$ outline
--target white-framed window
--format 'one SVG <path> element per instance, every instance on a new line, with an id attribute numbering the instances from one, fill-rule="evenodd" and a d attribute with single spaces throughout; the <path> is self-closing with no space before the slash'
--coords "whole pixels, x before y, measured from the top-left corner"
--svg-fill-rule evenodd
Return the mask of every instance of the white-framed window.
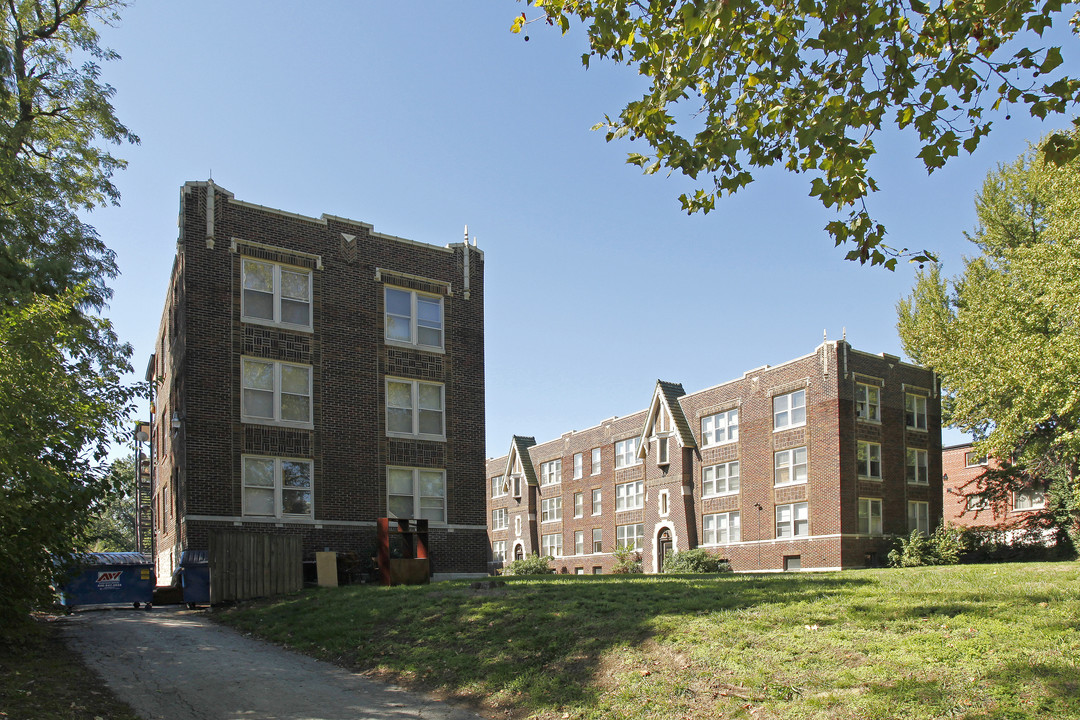
<path id="1" fill-rule="evenodd" d="M 441 384 L 393 378 L 386 378 L 386 419 L 387 437 L 411 437 L 435 440 L 445 440 L 445 413 L 444 386 Z"/>
<path id="2" fill-rule="evenodd" d="M 522 532 L 522 519 L 521 515 L 516 515 L 514 519 L 515 532 L 515 536 L 521 537 Z"/>
<path id="3" fill-rule="evenodd" d="M 928 471 L 928 452 L 925 450 L 908 448 L 906 452 L 906 478 L 908 483 L 924 484 L 928 484 L 929 480 Z"/>
<path id="4" fill-rule="evenodd" d="M 739 468 L 739 461 L 733 461 L 703 468 L 702 473 L 702 497 L 733 494 L 737 493 L 740 487 Z"/>
<path id="5" fill-rule="evenodd" d="M 1014 493 L 1013 502 L 1013 510 L 1025 510 L 1040 509 L 1045 507 L 1045 495 L 1041 490 L 1033 488 L 1028 488 Z"/>
<path id="6" fill-rule="evenodd" d="M 592 528 L 592 553 L 600 553 L 603 551 L 602 544 L 602 528 Z"/>
<path id="7" fill-rule="evenodd" d="M 601 459 L 601 447 L 591 449 L 591 474 L 594 475 L 600 474 L 602 470 Z"/>
<path id="8" fill-rule="evenodd" d="M 514 498 L 520 498 L 522 494 L 521 490 L 522 482 L 522 476 L 519 474 L 514 474 L 511 479 L 511 484 Z"/>
<path id="9" fill-rule="evenodd" d="M 615 442 L 615 469 L 637 465 L 640 461 L 637 455 L 640 446 L 640 437 L 634 437 Z"/>
<path id="10" fill-rule="evenodd" d="M 506 558 L 506 541 L 492 541 L 492 558 L 494 562 L 505 562 Z"/>
<path id="11" fill-rule="evenodd" d="M 574 574 L 577 575 L 583 575 L 585 574 L 584 569 L 583 567 L 576 567 L 574 570 Z"/>
<path id="12" fill-rule="evenodd" d="M 740 515 L 738 511 L 706 515 L 703 519 L 703 532 L 704 544 L 709 545 L 727 544 L 739 542 L 741 533 L 740 524 Z"/>
<path id="13" fill-rule="evenodd" d="M 561 533 L 550 534 L 542 535 L 541 540 L 541 556 L 561 557 L 563 553 L 563 539 Z"/>
<path id="14" fill-rule="evenodd" d="M 443 349 L 443 300 L 441 296 L 429 295 L 410 290 L 386 286 L 384 290 L 385 296 L 385 339 L 393 343 L 416 346 L 422 348 Z"/>
<path id="15" fill-rule="evenodd" d="M 497 476 L 492 478 L 491 479 L 491 498 L 497 498 L 507 496 L 507 485 L 504 476 Z"/>
<path id="16" fill-rule="evenodd" d="M 446 471 L 439 469 L 396 467 L 388 466 L 388 516 L 395 518 L 411 518 L 426 519 L 432 522 L 441 523 L 446 522 Z"/>
<path id="17" fill-rule="evenodd" d="M 907 427 L 920 430 L 926 430 L 928 426 L 927 423 L 927 400 L 926 396 L 909 393 L 905 395 L 905 419 Z"/>
<path id="18" fill-rule="evenodd" d="M 702 446 L 706 447 L 734 442 L 738 440 L 738 426 L 739 420 L 738 407 L 727 411 L 701 418 L 701 428 Z"/>
<path id="19" fill-rule="evenodd" d="M 573 496 L 573 503 L 574 517 L 579 518 L 583 517 L 584 502 L 583 497 L 583 492 L 575 492 Z"/>
<path id="20" fill-rule="evenodd" d="M 508 510 L 505 508 L 497 508 L 492 510 L 492 530 L 504 530 L 508 528 Z"/>
<path id="21" fill-rule="evenodd" d="M 971 467 L 987 465 L 987 456 L 974 451 L 969 451 L 965 453 L 965 463 L 966 467 Z"/>
<path id="22" fill-rule="evenodd" d="M 541 522 L 548 522 L 557 521 L 562 519 L 562 499 L 560 495 L 556 497 L 546 498 L 541 499 Z"/>
<path id="23" fill-rule="evenodd" d="M 985 494 L 980 493 L 977 493 L 966 496 L 966 509 L 972 512 L 986 510 L 989 506 L 989 502 Z"/>
<path id="24" fill-rule="evenodd" d="M 243 357 L 241 361 L 242 387 L 241 414 L 243 422 L 283 425 L 312 428 L 312 369 L 310 365 Z"/>
<path id="25" fill-rule="evenodd" d="M 580 479 L 583 475 L 583 453 L 577 453 L 573 455 L 574 479 Z"/>
<path id="26" fill-rule="evenodd" d="M 599 516 L 602 512 L 602 490 L 598 488 L 596 489 L 592 489 L 591 494 L 591 514 L 594 516 Z"/>
<path id="27" fill-rule="evenodd" d="M 878 443 L 874 443 L 863 441 L 858 441 L 857 446 L 857 472 L 860 477 L 878 480 L 882 479 L 881 445 Z"/>
<path id="28" fill-rule="evenodd" d="M 627 510 L 640 509 L 644 507 L 644 498 L 643 481 L 639 480 L 615 485 L 616 505 L 616 512 Z"/>
<path id="29" fill-rule="evenodd" d="M 241 314 L 244 322 L 281 326 L 287 328 L 308 330 L 312 329 L 311 298 L 312 274 L 310 270 L 245 257 L 242 261 L 242 283 Z"/>
<path id="30" fill-rule="evenodd" d="M 858 533 L 866 535 L 881 535 L 883 532 L 882 517 L 882 499 L 878 498 L 861 498 L 858 499 Z"/>
<path id="31" fill-rule="evenodd" d="M 657 465 L 667 465 L 670 463 L 669 454 L 669 443 L 670 437 L 657 437 Z"/>
<path id="32" fill-rule="evenodd" d="M 775 396 L 773 402 L 774 431 L 805 425 L 806 421 L 806 390 L 798 390 L 787 394 Z"/>
<path id="33" fill-rule="evenodd" d="M 774 486 L 782 486 L 803 483 L 807 482 L 807 447 L 801 447 L 774 452 Z"/>
<path id="34" fill-rule="evenodd" d="M 880 409 L 880 387 L 873 385 L 862 383 L 856 383 L 856 417 L 861 420 L 876 422 L 880 422 L 881 418 Z"/>
<path id="35" fill-rule="evenodd" d="M 585 554 L 585 533 L 583 530 L 575 531 L 575 555 L 581 555 Z"/>
<path id="36" fill-rule="evenodd" d="M 804 537 L 809 535 L 808 516 L 808 503 L 803 502 L 776 506 L 776 538 Z"/>
<path id="37" fill-rule="evenodd" d="M 561 459 L 541 463 L 541 478 L 540 482 L 542 486 L 553 485 L 561 482 Z"/>
<path id="38" fill-rule="evenodd" d="M 313 462 L 309 459 L 300 459 L 246 455 L 242 457 L 243 514 L 247 516 L 311 518 L 313 514 L 312 492 L 313 484 Z"/>
<path id="39" fill-rule="evenodd" d="M 908 526 L 909 530 L 917 530 L 924 535 L 928 535 L 930 531 L 929 508 L 929 503 L 925 501 L 908 501 Z"/>
<path id="40" fill-rule="evenodd" d="M 644 537 L 644 524 L 617 525 L 616 532 L 617 539 L 616 548 L 629 548 L 640 551 L 643 547 Z"/>

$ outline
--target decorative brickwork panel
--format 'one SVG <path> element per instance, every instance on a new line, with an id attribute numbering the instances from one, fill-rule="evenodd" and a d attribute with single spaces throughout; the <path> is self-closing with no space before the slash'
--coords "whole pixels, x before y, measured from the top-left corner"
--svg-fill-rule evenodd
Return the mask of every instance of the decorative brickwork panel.
<path id="1" fill-rule="evenodd" d="M 416 441 L 389 439 L 387 464 L 400 466 L 415 467 L 446 468 L 445 444 L 436 442 Z"/>
<path id="2" fill-rule="evenodd" d="M 394 347 L 385 347 L 385 371 L 387 375 L 425 380 L 441 381 L 445 378 L 443 355 Z"/>
<path id="3" fill-rule="evenodd" d="M 304 458 L 312 456 L 313 435 L 311 431 L 253 425 L 244 425 L 244 453 L 275 456 L 298 457 Z"/>
<path id="4" fill-rule="evenodd" d="M 773 447 L 776 451 L 803 446 L 807 444 L 807 427 L 794 428 L 795 429 L 778 432 L 773 435 Z"/>
<path id="5" fill-rule="evenodd" d="M 255 356 L 300 363 L 310 364 L 312 360 L 312 339 L 310 335 L 294 333 L 245 324 L 243 328 L 243 340 L 242 353 L 246 355 Z"/>

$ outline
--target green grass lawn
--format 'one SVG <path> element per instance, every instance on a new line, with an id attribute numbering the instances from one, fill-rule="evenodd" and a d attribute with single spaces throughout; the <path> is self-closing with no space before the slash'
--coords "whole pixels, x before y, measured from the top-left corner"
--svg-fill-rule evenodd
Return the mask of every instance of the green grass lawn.
<path id="1" fill-rule="evenodd" d="M 225 623 L 324 659 L 408 685 L 478 702 L 491 716 L 551 718 L 1080 718 L 1080 563 L 1072 562 L 918 568 L 772 575 L 674 576 L 561 576 L 506 578 L 505 587 L 474 591 L 466 581 L 391 588 L 360 586 L 308 591 L 292 597 L 234 608 L 217 614 Z"/>

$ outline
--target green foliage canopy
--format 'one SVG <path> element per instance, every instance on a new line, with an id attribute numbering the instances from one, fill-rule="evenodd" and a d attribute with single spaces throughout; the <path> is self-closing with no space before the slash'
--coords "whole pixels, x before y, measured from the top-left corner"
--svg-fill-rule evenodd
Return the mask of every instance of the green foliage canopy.
<path id="1" fill-rule="evenodd" d="M 1060 47 L 1043 45 L 1042 36 L 1054 21 L 1066 22 L 1061 0 L 972 2 L 949 0 L 931 5 L 920 0 L 641 0 L 535 0 L 547 17 L 515 19 L 513 32 L 540 18 L 567 31 L 572 17 L 586 24 L 590 48 L 582 63 L 600 58 L 636 68 L 651 83 L 640 99 L 629 102 L 617 117 L 607 117 L 595 129 L 606 128 L 608 140 L 625 137 L 642 141 L 650 148 L 627 159 L 650 174 L 665 169 L 705 181 L 705 187 L 680 198 L 687 212 L 712 210 L 718 197 L 736 192 L 752 181 L 754 169 L 777 165 L 809 176 L 810 193 L 826 207 L 848 212 L 825 227 L 837 244 L 852 243 L 847 259 L 894 268 L 897 257 L 908 251 L 884 245 L 885 229 L 867 210 L 866 199 L 879 188 L 869 169 L 875 134 L 888 125 L 917 133 L 922 146 L 918 156 L 930 173 L 963 150 L 972 153 L 992 127 L 988 110 L 1017 107 L 1039 117 L 1066 112 L 1080 100 L 1080 82 L 1065 71 Z M 1045 153 L 1057 162 L 1069 159 L 1080 150 L 1074 137 L 1057 133 L 1046 142 Z M 919 261 L 932 255 L 925 251 L 910 254 Z"/>

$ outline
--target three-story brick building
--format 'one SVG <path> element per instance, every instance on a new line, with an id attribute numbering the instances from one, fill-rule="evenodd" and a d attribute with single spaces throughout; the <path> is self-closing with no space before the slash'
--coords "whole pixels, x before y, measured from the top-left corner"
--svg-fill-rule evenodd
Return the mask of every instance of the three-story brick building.
<path id="1" fill-rule="evenodd" d="M 488 507 L 493 571 L 508 561 L 533 553 L 553 556 L 558 571 L 587 574 L 610 572 L 618 546 L 640 550 L 645 572 L 660 572 L 667 553 L 701 547 L 729 561 L 735 570 L 836 569 L 883 563 L 893 537 L 915 529 L 932 532 L 942 513 L 940 409 L 937 382 L 932 372 L 888 355 L 874 355 L 852 349 L 846 341 L 824 343 L 811 354 L 774 367 L 765 366 L 745 373 L 742 378 L 688 395 L 680 384 L 658 381 L 646 409 L 539 445 L 530 437 L 514 436 L 507 456 L 488 460 Z"/>
<path id="2" fill-rule="evenodd" d="M 154 549 L 159 579 L 169 577 L 182 549 L 206 550 L 211 529 L 300 534 L 306 552 L 328 549 L 370 557 L 375 548 L 376 521 L 379 516 L 425 518 L 430 522 L 430 555 L 435 576 L 485 573 L 487 556 L 484 487 L 484 257 L 474 244 L 466 242 L 439 247 L 374 232 L 371 225 L 328 215 L 313 218 L 243 202 L 212 182 L 189 182 L 182 188 L 177 249 L 155 351 L 146 372 L 153 389 L 152 426 Z"/>

